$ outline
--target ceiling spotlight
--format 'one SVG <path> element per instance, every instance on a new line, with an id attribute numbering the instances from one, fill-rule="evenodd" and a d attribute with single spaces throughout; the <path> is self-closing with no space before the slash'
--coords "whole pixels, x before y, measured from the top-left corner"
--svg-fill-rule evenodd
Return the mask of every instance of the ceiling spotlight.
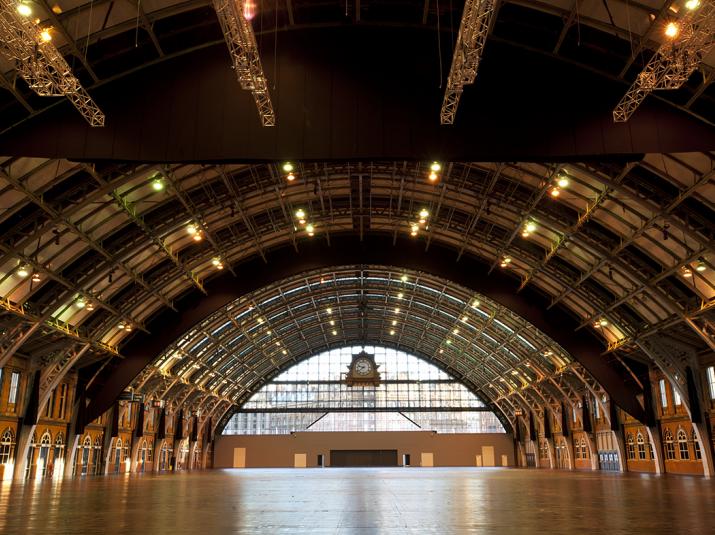
<path id="1" fill-rule="evenodd" d="M 122 322 L 121 322 L 117 325 L 118 329 L 123 330 L 125 329 L 125 324 Z"/>
<path id="2" fill-rule="evenodd" d="M 560 195 L 560 191 L 558 187 L 555 187 L 551 189 L 550 194 L 553 197 L 557 197 Z"/>
<path id="3" fill-rule="evenodd" d="M 93 311 L 95 307 L 94 302 L 90 300 L 90 301 L 87 302 L 86 309 L 89 311 Z"/>
<path id="4" fill-rule="evenodd" d="M 215 266 L 219 270 L 223 270 L 224 268 L 223 262 L 222 264 L 221 262 Z"/>
<path id="5" fill-rule="evenodd" d="M 683 267 L 682 272 L 682 276 L 686 278 L 691 278 L 692 276 L 692 271 L 691 269 L 687 267 Z"/>
<path id="6" fill-rule="evenodd" d="M 478 306 L 479 308 L 480 302 L 478 299 L 475 299 L 472 303 L 472 308 L 475 308 L 475 310 Z"/>
<path id="7" fill-rule="evenodd" d="M 397 325 L 397 320 L 392 320 L 392 325 L 395 326 Z"/>
<path id="8" fill-rule="evenodd" d="M 404 295 L 403 292 L 399 292 L 397 295 L 398 299 L 403 299 Z"/>
<path id="9" fill-rule="evenodd" d="M 255 17 L 257 9 L 256 4 L 253 0 L 246 0 L 244 4 L 243 11 L 243 16 L 247 21 L 251 21 Z"/>
<path id="10" fill-rule="evenodd" d="M 314 234 L 314 227 L 311 223 L 306 226 L 306 230 L 309 236 L 313 236 Z"/>
<path id="11" fill-rule="evenodd" d="M 533 232 L 536 230 L 537 226 L 535 222 L 531 221 L 527 223 L 525 228 L 527 232 Z"/>
<path id="12" fill-rule="evenodd" d="M 283 171 L 287 173 L 291 173 L 294 169 L 294 167 L 292 163 L 290 162 L 285 162 L 282 167 Z"/>
<path id="13" fill-rule="evenodd" d="M 24 278 L 28 277 L 30 274 L 29 268 L 27 265 L 23 264 L 21 265 L 20 265 L 16 273 L 19 277 Z"/>
<path id="14" fill-rule="evenodd" d="M 419 228 L 418 224 L 412 224 L 411 227 L 411 233 L 417 234 L 416 233 L 418 232 Z"/>
<path id="15" fill-rule="evenodd" d="M 38 283 L 41 281 L 41 277 L 39 273 L 37 272 L 33 272 L 31 279 L 33 283 Z"/>
<path id="16" fill-rule="evenodd" d="M 153 190 L 158 192 L 163 190 L 165 186 L 163 180 L 159 179 L 154 179 L 151 184 Z"/>
<path id="17" fill-rule="evenodd" d="M 328 307 L 326 310 L 326 311 L 328 314 L 332 314 L 332 308 Z"/>
<path id="18" fill-rule="evenodd" d="M 457 335 L 459 333 L 459 329 L 456 328 L 452 330 L 453 334 Z"/>
<path id="19" fill-rule="evenodd" d="M 218 257 L 214 257 L 212 260 L 212 264 L 215 266 L 219 266 L 217 265 L 221 264 L 221 260 Z"/>
<path id="20" fill-rule="evenodd" d="M 32 15 L 32 9 L 30 5 L 24 2 L 22 2 L 18 4 L 16 9 L 19 14 L 25 17 L 28 17 Z"/>
<path id="21" fill-rule="evenodd" d="M 127 323 L 125 327 L 125 331 L 127 332 L 131 332 L 132 330 L 132 325 L 128 323 Z"/>
<path id="22" fill-rule="evenodd" d="M 49 42 L 52 40 L 52 36 L 49 29 L 42 29 L 40 33 L 40 37 L 43 42 Z"/>
<path id="23" fill-rule="evenodd" d="M 335 325 L 335 321 L 334 320 L 330 320 L 329 322 L 331 326 L 334 326 Z"/>
<path id="24" fill-rule="evenodd" d="M 557 183 L 560 188 L 565 188 L 569 185 L 569 181 L 567 177 L 563 175 L 561 175 L 558 179 Z"/>
<path id="25" fill-rule="evenodd" d="M 195 235 L 197 232 L 197 228 L 195 225 L 191 224 L 187 226 L 187 233 L 191 235 Z"/>
<path id="26" fill-rule="evenodd" d="M 687 0 L 685 3 L 685 7 L 689 10 L 693 10 L 697 9 L 700 5 L 700 0 Z"/>
<path id="27" fill-rule="evenodd" d="M 530 234 L 528 231 L 525 230 L 521 233 L 522 237 L 527 238 L 531 235 Z"/>
<path id="28" fill-rule="evenodd" d="M 701 272 L 705 271 L 707 268 L 705 261 L 703 257 L 699 257 L 697 265 L 696 263 L 696 271 Z"/>
<path id="29" fill-rule="evenodd" d="M 403 275 L 401 276 L 401 280 L 403 283 L 407 282 L 408 278 L 407 275 Z"/>
<path id="30" fill-rule="evenodd" d="M 452 341 L 451 343 L 451 340 L 447 339 L 449 340 L 446 340 L 446 343 L 447 345 L 451 345 Z"/>
<path id="31" fill-rule="evenodd" d="M 395 313 L 400 313 L 400 308 L 398 307 L 397 306 L 394 310 Z"/>
<path id="32" fill-rule="evenodd" d="M 431 164 L 430 168 L 432 172 L 436 173 L 440 171 L 441 169 L 441 165 L 439 162 L 435 161 Z"/>
<path id="33" fill-rule="evenodd" d="M 395 334 L 395 330 L 394 329 L 389 331 L 390 335 L 394 335 Z"/>
<path id="34" fill-rule="evenodd" d="M 305 211 L 302 209 L 298 209 L 295 213 L 296 218 L 298 219 L 301 224 L 304 224 L 306 215 Z"/>
<path id="35" fill-rule="evenodd" d="M 608 321 L 604 318 L 601 318 L 598 323 L 600 325 L 598 326 L 604 327 L 608 325 Z"/>
<path id="36" fill-rule="evenodd" d="M 678 35 L 679 31 L 679 26 L 676 22 L 671 22 L 666 25 L 665 30 L 664 32 L 666 36 L 670 38 L 674 38 Z"/>
<path id="37" fill-rule="evenodd" d="M 84 298 L 81 297 L 76 300 L 76 306 L 81 309 L 86 307 L 86 302 Z"/>
<path id="38" fill-rule="evenodd" d="M 428 210 L 423 208 L 419 213 L 420 218 L 424 220 L 425 219 L 430 216 Z"/>
<path id="39" fill-rule="evenodd" d="M 288 173 L 286 177 L 287 181 L 291 182 L 295 180 L 295 175 L 291 172 L 292 173 Z"/>
<path id="40" fill-rule="evenodd" d="M 465 323 L 468 322 L 468 315 L 467 317 L 466 315 L 461 318 L 461 321 Z"/>
<path id="41" fill-rule="evenodd" d="M 202 240 L 203 238 L 203 236 L 201 232 L 199 231 L 195 233 L 192 235 L 194 241 L 198 242 Z"/>
<path id="42" fill-rule="evenodd" d="M 337 330 L 332 330 L 332 333 L 334 336 L 337 335 Z"/>
<path id="43" fill-rule="evenodd" d="M 283 351 L 282 349 L 282 354 L 285 355 L 287 355 L 287 351 L 284 349 Z"/>
<path id="44" fill-rule="evenodd" d="M 444 349 L 442 348 L 440 348 L 439 353 L 442 354 L 444 353 Z"/>
<path id="45" fill-rule="evenodd" d="M 432 182 L 433 182 L 437 181 L 438 177 L 437 173 L 433 171 L 428 176 L 429 180 Z"/>

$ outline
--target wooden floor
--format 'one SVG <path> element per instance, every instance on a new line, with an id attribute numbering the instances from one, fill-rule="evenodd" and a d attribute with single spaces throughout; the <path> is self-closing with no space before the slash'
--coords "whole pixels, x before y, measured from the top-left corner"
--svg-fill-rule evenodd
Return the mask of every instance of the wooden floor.
<path id="1" fill-rule="evenodd" d="M 115 476 L 19 484 L 4 482 L 0 488 L 0 534 L 39 533 L 50 535 L 65 533 L 180 534 L 226 533 L 397 534 L 401 533 L 570 534 L 715 534 L 715 481 L 696 477 L 650 476 L 508 469 L 326 468 L 322 469 L 273 469 L 225 470 L 157 475 Z"/>

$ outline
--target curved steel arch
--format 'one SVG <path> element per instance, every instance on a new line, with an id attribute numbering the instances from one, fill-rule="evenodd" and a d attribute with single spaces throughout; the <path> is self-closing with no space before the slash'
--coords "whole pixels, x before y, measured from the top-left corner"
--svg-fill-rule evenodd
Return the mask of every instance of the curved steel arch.
<path id="1" fill-rule="evenodd" d="M 637 392 L 624 383 L 620 376 L 601 356 L 602 349 L 598 341 L 585 333 L 573 334 L 574 321 L 561 311 L 554 309 L 544 311 L 541 305 L 543 298 L 531 291 L 516 294 L 513 279 L 501 273 L 488 274 L 488 267 L 467 255 L 458 263 L 448 260 L 448 252 L 435 244 L 429 254 L 412 243 L 400 243 L 398 248 L 393 247 L 390 240 L 376 238 L 363 241 L 334 240 L 328 250 L 315 246 L 304 248 L 298 256 L 287 248 L 270 252 L 269 256 L 276 269 L 266 270 L 258 259 L 241 266 L 242 277 L 236 281 L 225 276 L 208 284 L 209 295 L 202 298 L 196 295 L 182 305 L 182 315 L 166 314 L 155 319 L 153 325 L 172 325 L 157 336 L 138 335 L 126 348 L 123 359 L 112 374 L 94 394 L 89 409 L 91 417 L 101 414 L 109 403 L 157 356 L 170 344 L 199 322 L 222 307 L 249 292 L 269 284 L 312 269 L 328 269 L 332 266 L 369 264 L 395 266 L 430 273 L 480 293 L 511 310 L 528 321 L 554 340 L 585 367 L 602 385 L 620 407 L 637 418 L 643 418 L 642 409 L 636 398 Z"/>

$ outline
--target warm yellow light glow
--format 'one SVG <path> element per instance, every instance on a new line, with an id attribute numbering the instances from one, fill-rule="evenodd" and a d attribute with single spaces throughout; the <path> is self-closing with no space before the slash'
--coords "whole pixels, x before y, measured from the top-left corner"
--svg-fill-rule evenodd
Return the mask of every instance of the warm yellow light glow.
<path id="1" fill-rule="evenodd" d="M 282 354 L 285 355 L 287 355 L 287 351 L 286 350 L 282 350 Z"/>
<path id="2" fill-rule="evenodd" d="M 394 310 L 395 313 L 400 313 L 400 308 L 398 307 L 397 306 Z"/>
<path id="3" fill-rule="evenodd" d="M 312 224 L 308 224 L 306 227 L 306 231 L 310 234 L 314 233 L 314 227 Z"/>
<path id="4" fill-rule="evenodd" d="M 674 38 L 678 35 L 679 31 L 679 26 L 676 22 L 671 22 L 666 25 L 665 30 L 665 35 L 670 38 Z"/>
<path id="5" fill-rule="evenodd" d="M 700 0 L 687 0 L 685 3 L 685 7 L 690 10 L 694 10 L 698 8 L 700 5 Z"/>
<path id="6" fill-rule="evenodd" d="M 420 218 L 425 219 L 428 217 L 429 217 L 429 211 L 423 208 L 419 213 Z"/>
<path id="7" fill-rule="evenodd" d="M 447 339 L 449 340 L 446 340 L 446 344 L 449 345 L 451 345 L 451 340 Z"/>
<path id="8" fill-rule="evenodd" d="M 330 320 L 330 322 L 329 322 L 331 326 L 334 326 L 335 325 L 335 321 L 334 320 Z"/>
<path id="9" fill-rule="evenodd" d="M 262 324 L 264 322 L 263 318 L 260 317 L 258 318 L 257 319 L 258 324 Z"/>
<path id="10" fill-rule="evenodd" d="M 41 277 L 39 273 L 35 272 L 34 271 L 31 278 L 32 282 L 37 283 L 41 281 Z"/>
<path id="11" fill-rule="evenodd" d="M 566 188 L 569 184 L 569 179 L 564 176 L 559 177 L 559 178 L 557 183 L 559 187 L 564 188 Z"/>
<path id="12" fill-rule="evenodd" d="M 290 162 L 285 162 L 282 167 L 283 171 L 287 173 L 289 173 L 293 171 L 294 169 L 294 167 L 292 163 Z"/>
<path id="13" fill-rule="evenodd" d="M 441 165 L 439 162 L 433 161 L 430 167 L 430 168 L 432 172 L 439 172 L 441 169 Z"/>
<path id="14" fill-rule="evenodd" d="M 468 322 L 468 318 L 466 315 L 462 317 L 461 321 L 465 323 Z"/>
<path id="15" fill-rule="evenodd" d="M 402 275 L 401 277 L 401 281 L 404 283 L 405 281 L 406 283 L 408 279 L 407 275 Z"/>
<path id="16" fill-rule="evenodd" d="M 531 221 L 526 224 L 526 230 L 529 232 L 533 232 L 536 230 L 537 226 L 535 222 Z"/>
<path id="17" fill-rule="evenodd" d="M 222 262 L 217 258 L 216 257 L 212 259 L 212 264 L 215 266 L 217 266 Z"/>
<path id="18" fill-rule="evenodd" d="M 298 209 L 295 213 L 296 218 L 297 218 L 300 220 L 304 219 L 306 215 L 305 211 L 302 209 Z"/>
<path id="19" fill-rule="evenodd" d="M 131 330 L 133 329 L 131 324 L 127 324 L 126 326 L 125 324 L 125 331 L 129 332 L 133 331 Z"/>
<path id="20" fill-rule="evenodd" d="M 390 330 L 389 333 L 390 331 L 390 335 L 394 335 L 395 334 L 395 330 Z"/>
<path id="21" fill-rule="evenodd" d="M 203 238 L 202 234 L 199 232 L 198 232 L 193 235 L 193 240 L 197 242 L 201 241 Z"/>
<path id="22" fill-rule="evenodd" d="M 19 277 L 24 278 L 28 277 L 30 275 L 29 268 L 25 265 L 21 265 L 16 272 Z"/>
<path id="23" fill-rule="evenodd" d="M 437 173 L 433 171 L 433 172 L 430 173 L 428 177 L 430 181 L 434 182 L 435 181 L 439 178 L 438 177 Z"/>
<path id="24" fill-rule="evenodd" d="M 552 190 L 551 188 L 550 195 L 553 197 L 558 197 L 560 194 L 560 190 L 557 188 L 553 188 Z"/>
<path id="25" fill-rule="evenodd" d="M 418 232 L 416 230 L 412 230 L 410 233 L 410 235 L 414 237 L 417 236 Z"/>
<path id="26" fill-rule="evenodd" d="M 601 318 L 599 321 L 599 325 L 603 327 L 608 325 L 608 321 L 604 318 Z"/>
<path id="27" fill-rule="evenodd" d="M 529 232 L 525 230 L 521 233 L 522 237 L 527 238 L 528 238 L 530 234 Z"/>
<path id="28" fill-rule="evenodd" d="M 164 188 L 164 182 L 160 179 L 156 179 L 152 181 L 152 187 L 154 191 L 162 191 Z"/>
<path id="29" fill-rule="evenodd" d="M 43 42 L 48 42 L 52 40 L 52 36 L 49 29 L 43 29 L 40 34 L 40 37 Z"/>
<path id="30" fill-rule="evenodd" d="M 32 13 L 32 7 L 25 3 L 19 3 L 16 9 L 19 14 L 25 17 L 29 17 Z"/>
<path id="31" fill-rule="evenodd" d="M 193 235 L 197 233 L 197 229 L 195 225 L 191 224 L 187 226 L 187 230 L 188 234 Z"/>
<path id="32" fill-rule="evenodd" d="M 337 330 L 332 330 L 332 333 L 334 336 L 337 335 Z"/>
<path id="33" fill-rule="evenodd" d="M 81 308 L 79 309 L 85 308 L 86 304 L 86 302 L 83 297 L 82 299 L 81 297 L 77 299 L 76 303 L 75 303 L 78 308 Z"/>
<path id="34" fill-rule="evenodd" d="M 326 310 L 326 311 L 328 314 L 332 314 L 332 308 L 328 307 Z"/>
<path id="35" fill-rule="evenodd" d="M 286 179 L 290 182 L 291 182 L 295 180 L 295 175 L 293 173 L 289 173 L 286 177 Z"/>
<path id="36" fill-rule="evenodd" d="M 255 17 L 257 10 L 257 6 L 253 0 L 245 0 L 243 8 L 243 15 L 246 20 L 250 21 Z"/>
<path id="37" fill-rule="evenodd" d="M 396 326 L 397 324 L 397 320 L 393 320 L 392 323 L 393 326 Z"/>
<path id="38" fill-rule="evenodd" d="M 690 268 L 684 267 L 682 271 L 683 277 L 687 278 L 691 278 L 692 276 L 692 271 Z"/>
<path id="39" fill-rule="evenodd" d="M 459 333 L 459 329 L 455 328 L 456 329 L 452 329 L 454 330 L 452 331 L 455 335 Z"/>
<path id="40" fill-rule="evenodd" d="M 398 299 L 403 299 L 404 295 L 403 292 L 399 292 L 397 295 Z"/>
<path id="41" fill-rule="evenodd" d="M 475 299 L 472 304 L 472 308 L 473 308 L 477 309 L 475 308 L 479 307 L 480 303 L 481 302 L 477 299 Z"/>
<path id="42" fill-rule="evenodd" d="M 699 259 L 695 269 L 699 272 L 704 272 L 707 268 L 707 266 L 704 260 L 705 259 Z"/>

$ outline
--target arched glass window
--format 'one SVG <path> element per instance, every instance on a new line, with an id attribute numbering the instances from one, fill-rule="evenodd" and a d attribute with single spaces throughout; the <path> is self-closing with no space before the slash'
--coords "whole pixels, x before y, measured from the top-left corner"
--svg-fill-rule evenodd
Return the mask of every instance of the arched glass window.
<path id="1" fill-rule="evenodd" d="M 637 434 L 637 440 L 636 438 L 638 452 L 638 456 L 639 460 L 646 460 L 645 441 L 643 436 L 640 430 Z"/>
<path id="2" fill-rule="evenodd" d="M 694 430 L 692 430 L 691 434 L 691 438 L 693 445 L 694 455 L 694 459 L 697 460 L 701 460 L 702 458 L 702 453 L 698 439 Z"/>
<path id="3" fill-rule="evenodd" d="M 93 474 L 97 474 L 100 472 L 102 464 L 102 436 L 97 436 L 94 441 L 93 446 L 93 453 L 91 459 L 90 469 L 89 469 L 88 473 Z"/>
<path id="4" fill-rule="evenodd" d="M 669 429 L 665 431 L 664 439 L 665 447 L 665 454 L 666 460 L 675 460 L 675 449 L 673 436 L 671 431 Z"/>
<path id="5" fill-rule="evenodd" d="M 688 444 L 688 440 L 687 435 L 683 429 L 679 429 L 677 433 L 677 438 L 679 449 L 679 455 L 681 460 L 689 460 L 690 458 Z"/>
<path id="6" fill-rule="evenodd" d="M 13 432 L 11 428 L 6 428 L 0 437 L 0 464 L 7 464 L 12 462 L 13 460 L 15 441 L 15 437 Z"/>
<path id="7" fill-rule="evenodd" d="M 629 433 L 628 432 L 626 441 L 627 445 L 627 456 L 628 460 L 634 460 L 635 458 L 635 447 L 633 435 Z"/>
<path id="8" fill-rule="evenodd" d="M 429 362 L 395 349 L 380 347 L 345 347 L 324 352 L 297 364 L 279 375 L 254 394 L 231 419 L 224 430 L 224 434 L 286 434 L 296 431 L 391 431 L 424 430 L 452 433 L 506 432 L 498 418 L 466 387 Z M 344 378 L 354 356 L 363 350 L 373 356 L 381 376 L 379 386 L 348 386 Z"/>

